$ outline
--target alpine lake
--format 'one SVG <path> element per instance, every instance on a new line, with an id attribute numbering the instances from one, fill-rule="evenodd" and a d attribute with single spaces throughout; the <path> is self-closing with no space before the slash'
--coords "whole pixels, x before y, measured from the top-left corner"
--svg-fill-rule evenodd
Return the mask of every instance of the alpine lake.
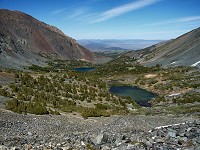
<path id="1" fill-rule="evenodd" d="M 145 107 L 149 107 L 152 105 L 149 103 L 149 99 L 150 100 L 157 97 L 157 94 L 150 92 L 144 89 L 140 88 L 136 86 L 112 86 L 109 88 L 109 92 L 115 95 L 122 96 L 126 96 L 131 97 L 132 100 L 137 101 L 135 102 L 141 106 Z M 82 68 L 76 68 L 72 69 L 75 71 L 82 72 L 88 72 L 93 71 L 96 69 L 92 67 L 84 67 Z"/>
<path id="2" fill-rule="evenodd" d="M 96 69 L 93 67 L 83 67 L 81 68 L 75 68 L 72 70 L 80 72 L 85 72 L 94 71 Z"/>
<path id="3" fill-rule="evenodd" d="M 132 98 L 130 99 L 137 101 L 135 102 L 141 106 L 148 107 L 152 106 L 151 105 L 148 101 L 154 98 L 158 96 L 154 93 L 148 91 L 144 89 L 140 88 L 136 86 L 111 86 L 109 90 L 111 94 L 122 96 L 127 96 Z"/>

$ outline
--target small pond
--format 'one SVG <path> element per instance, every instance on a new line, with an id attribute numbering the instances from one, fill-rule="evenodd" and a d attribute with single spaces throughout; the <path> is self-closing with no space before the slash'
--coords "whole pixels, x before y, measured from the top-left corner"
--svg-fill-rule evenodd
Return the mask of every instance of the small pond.
<path id="1" fill-rule="evenodd" d="M 95 70 L 95 68 L 91 67 L 85 67 L 81 68 L 74 68 L 73 70 L 81 72 L 86 72 Z"/>
<path id="2" fill-rule="evenodd" d="M 116 95 L 123 96 L 128 96 L 132 98 L 134 100 L 140 105 L 145 107 L 149 107 L 151 106 L 149 102 L 148 104 L 148 101 L 156 97 L 157 96 L 156 94 L 140 88 L 135 86 L 111 86 L 109 90 L 111 93 Z"/>

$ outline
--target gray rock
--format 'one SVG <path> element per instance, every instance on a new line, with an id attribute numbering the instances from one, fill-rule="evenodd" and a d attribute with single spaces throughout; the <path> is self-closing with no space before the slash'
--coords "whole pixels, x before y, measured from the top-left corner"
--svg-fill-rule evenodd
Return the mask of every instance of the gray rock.
<path id="1" fill-rule="evenodd" d="M 200 146 L 198 146 L 193 149 L 195 150 L 200 150 Z"/>
<path id="2" fill-rule="evenodd" d="M 164 143 L 164 139 L 160 138 L 158 138 L 154 140 L 158 143 Z"/>
<path id="3" fill-rule="evenodd" d="M 96 136 L 96 137 L 93 141 L 93 143 L 97 145 L 97 144 L 106 143 L 108 140 L 108 135 L 103 133 L 101 133 Z"/>
<path id="4" fill-rule="evenodd" d="M 71 148 L 69 147 L 62 147 L 61 146 L 62 150 L 67 150 Z"/>
<path id="5" fill-rule="evenodd" d="M 30 132 L 28 132 L 28 135 L 30 136 L 34 135 Z"/>
<path id="6" fill-rule="evenodd" d="M 110 147 L 106 145 L 107 146 L 103 146 L 101 150 L 111 150 L 111 148 Z"/>
<path id="7" fill-rule="evenodd" d="M 20 148 L 18 147 L 12 147 L 11 150 L 20 150 Z"/>
<path id="8" fill-rule="evenodd" d="M 166 134 L 170 137 L 175 138 L 176 136 L 176 131 L 170 128 L 168 128 L 168 133 Z"/>
<path id="9" fill-rule="evenodd" d="M 8 147 L 1 145 L 0 148 L 0 150 L 9 150 Z"/>
<path id="10" fill-rule="evenodd" d="M 147 149 L 174 150 L 180 148 L 184 149 L 189 148 L 198 148 L 199 144 L 199 133 L 200 129 L 199 122 L 182 125 L 173 126 L 169 127 L 155 128 L 157 126 L 162 126 L 166 124 L 171 124 L 185 121 L 183 117 L 180 118 L 164 116 L 143 116 L 139 115 L 129 116 L 114 116 L 107 118 L 97 118 L 85 120 L 75 116 L 66 116 L 62 115 L 58 116 L 48 116 L 50 115 L 37 116 L 28 114 L 23 115 L 0 110 L 0 146 L 1 144 L 0 150 L 7 147 L 9 150 L 13 147 L 18 147 L 22 150 L 35 149 L 53 149 L 57 150 L 76 149 L 85 150 L 88 145 L 97 149 L 114 149 L 119 150 L 132 149 L 136 150 Z M 151 128 L 152 132 L 148 132 Z M 168 133 L 172 131 L 174 133 Z"/>

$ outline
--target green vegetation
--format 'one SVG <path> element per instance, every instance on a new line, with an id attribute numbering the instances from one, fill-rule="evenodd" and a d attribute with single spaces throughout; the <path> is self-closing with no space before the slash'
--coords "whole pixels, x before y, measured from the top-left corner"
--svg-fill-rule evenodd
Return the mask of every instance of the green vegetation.
<path id="1" fill-rule="evenodd" d="M 55 109 L 66 112 L 78 112 L 85 118 L 90 117 L 109 116 L 115 114 L 124 114 L 128 112 L 126 105 L 127 104 L 132 102 L 126 98 L 120 98 L 113 95 L 108 92 L 108 87 L 106 83 L 102 80 L 88 77 L 85 77 L 84 73 L 80 73 L 81 75 L 80 77 L 77 72 L 73 71 L 69 71 L 68 73 L 52 74 L 46 73 L 32 75 L 29 73 L 15 74 L 15 83 L 9 85 L 9 88 L 12 92 L 13 96 L 13 100 L 8 101 L 6 104 L 6 108 L 15 112 L 22 113 L 29 113 L 38 114 L 38 115 L 51 113 L 52 114 L 58 114 L 51 109 Z M 10 93 L 6 91 L 8 90 L 1 89 L 2 95 L 6 96 Z M 88 105 L 86 108 L 84 105 L 86 102 Z"/>
<path id="2" fill-rule="evenodd" d="M 174 103 L 179 104 L 192 103 L 196 102 L 200 102 L 200 93 L 187 93 L 177 98 L 173 98 L 172 101 Z"/>
<path id="3" fill-rule="evenodd" d="M 33 64 L 33 65 L 29 67 L 30 70 L 35 71 L 48 72 L 57 72 L 57 70 L 55 68 L 51 67 L 43 67 L 36 65 Z"/>
<path id="4" fill-rule="evenodd" d="M 10 94 L 7 92 L 8 91 L 2 88 L 0 88 L 0 95 L 3 96 L 8 97 Z"/>
<path id="5" fill-rule="evenodd" d="M 167 104 L 185 104 L 189 103 L 200 102 L 200 93 L 194 92 L 188 92 L 188 93 L 177 95 L 179 96 L 169 96 L 163 97 L 165 96 L 159 96 L 152 101 L 152 104 L 169 103 Z"/>
<path id="6" fill-rule="evenodd" d="M 30 103 L 32 102 L 26 103 L 22 101 L 20 101 L 14 98 L 14 99 L 11 100 L 6 103 L 6 109 L 11 110 L 18 113 L 30 113 L 38 115 L 49 114 L 49 112 L 48 112 L 46 107 L 43 104 L 39 103 Z"/>
<path id="7" fill-rule="evenodd" d="M 153 110 L 149 109 L 148 111 L 142 109 L 129 97 L 121 97 L 113 95 L 108 92 L 109 86 L 115 84 L 113 81 L 117 81 L 117 84 L 138 86 L 149 90 L 158 93 L 159 95 L 156 99 L 151 101 L 153 105 L 152 109 L 157 106 L 172 104 L 179 105 L 189 103 L 200 102 L 200 94 L 193 92 L 195 93 L 188 92 L 199 87 L 200 79 L 199 71 L 197 69 L 189 67 L 163 68 L 159 65 L 148 67 L 142 66 L 137 63 L 135 59 L 123 56 L 102 65 L 96 65 L 88 62 L 55 60 L 54 62 L 48 62 L 48 66 L 42 67 L 33 65 L 28 68 L 30 72 L 21 72 L 8 70 L 12 75 L 13 73 L 16 81 L 6 86 L 0 86 L 0 95 L 3 96 L 12 98 L 13 99 L 6 102 L 6 108 L 12 111 L 20 113 L 30 113 L 39 115 L 48 114 L 59 115 L 59 112 L 65 112 L 69 113 L 74 112 L 80 113 L 84 118 L 115 115 L 115 114 L 122 115 L 129 113 L 131 111 L 127 108 L 131 106 L 133 108 L 138 109 L 138 113 L 146 112 L 145 114 L 157 113 L 157 109 Z M 79 72 L 72 70 L 79 67 L 95 67 L 96 69 L 90 72 Z M 170 98 L 170 100 L 166 99 L 166 95 L 170 95 L 172 93 L 176 93 L 184 91 L 181 97 Z M 151 78 L 146 76 L 150 74 L 154 74 Z"/>
<path id="8" fill-rule="evenodd" d="M 197 105 L 183 105 L 173 106 L 166 109 L 173 114 L 177 115 L 182 114 L 191 114 L 198 113 L 199 115 L 200 111 L 200 105 L 199 104 Z"/>

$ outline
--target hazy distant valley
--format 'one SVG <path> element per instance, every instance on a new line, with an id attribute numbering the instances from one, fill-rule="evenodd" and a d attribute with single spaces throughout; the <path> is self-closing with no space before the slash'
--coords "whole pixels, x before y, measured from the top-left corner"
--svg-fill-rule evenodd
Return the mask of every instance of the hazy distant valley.
<path id="1" fill-rule="evenodd" d="M 118 50 L 137 50 L 145 48 L 158 43 L 162 41 L 160 40 L 151 40 L 133 39 L 99 39 L 81 39 L 83 40 L 78 40 L 78 43 L 82 45 L 92 51 L 101 51 Z"/>
<path id="2" fill-rule="evenodd" d="M 31 16 L 18 11 L 0 10 L 0 87 L 0 149 L 59 149 L 64 150 L 69 149 L 114 149 L 118 150 L 125 149 L 133 149 L 137 150 L 148 149 L 199 149 L 200 127 L 200 40 L 200 29 L 198 28 L 177 38 L 168 41 L 152 40 L 78 40 L 78 42 L 55 27 L 49 25 L 37 20 Z"/>

